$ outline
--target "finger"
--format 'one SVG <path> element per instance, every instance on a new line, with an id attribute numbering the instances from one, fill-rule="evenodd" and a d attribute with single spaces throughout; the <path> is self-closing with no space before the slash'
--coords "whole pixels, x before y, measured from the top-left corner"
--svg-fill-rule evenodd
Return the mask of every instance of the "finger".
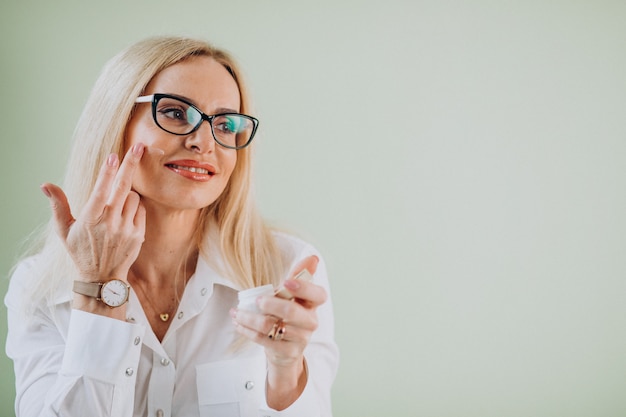
<path id="1" fill-rule="evenodd" d="M 260 314 L 242 309 L 233 309 L 231 312 L 231 316 L 236 323 L 244 327 L 259 333 L 267 334 L 279 318 L 263 314 Z"/>
<path id="2" fill-rule="evenodd" d="M 133 177 L 144 152 L 145 146 L 141 143 L 137 143 L 130 148 L 126 154 L 115 177 L 115 181 L 108 197 L 107 205 L 111 206 L 115 211 L 121 211 L 125 203 L 132 186 Z"/>
<path id="3" fill-rule="evenodd" d="M 273 326 L 277 319 L 277 318 L 250 312 L 242 309 L 231 309 L 230 314 L 234 325 L 238 333 L 251 340 L 257 343 L 262 344 L 266 343 L 267 334 Z"/>
<path id="4" fill-rule="evenodd" d="M 315 330 L 318 325 L 317 314 L 316 316 L 315 306 L 310 307 L 305 306 L 298 302 L 294 302 L 274 297 L 266 297 L 259 297 L 258 304 L 259 308 L 264 314 L 282 318 L 285 322 L 304 329 L 311 331 Z M 309 301 L 305 301 L 308 303 L 313 304 Z M 323 291 L 323 288 L 317 287 Z"/>
<path id="5" fill-rule="evenodd" d="M 133 229 L 134 233 L 134 236 L 142 242 L 145 242 L 145 221 L 146 213 L 145 208 L 138 193 L 131 191 L 128 196 L 127 200 L 122 213 L 123 218 L 127 227 Z"/>
<path id="6" fill-rule="evenodd" d="M 262 315 L 248 312 L 244 310 L 233 310 L 230 311 L 233 319 L 233 324 L 236 326 L 239 333 L 256 342 L 262 344 L 275 341 L 268 336 L 274 330 L 274 326 L 278 324 L 280 319 L 272 316 Z M 310 332 L 289 324 L 283 321 L 282 324 L 283 332 L 280 337 L 281 341 L 306 342 L 309 338 Z"/>
<path id="7" fill-rule="evenodd" d="M 145 235 L 146 214 L 146 210 L 144 205 L 143 204 L 140 199 L 134 219 L 134 226 L 137 227 L 142 235 Z"/>
<path id="8" fill-rule="evenodd" d="M 308 308 L 314 308 L 326 302 L 327 298 L 326 290 L 322 287 L 313 283 L 300 280 L 289 279 L 284 282 L 283 285 L 294 297 L 297 302 Z"/>
<path id="9" fill-rule="evenodd" d="M 305 347 L 310 339 L 310 332 L 303 333 L 301 330 L 292 326 L 285 324 L 283 329 L 284 333 L 277 337 L 270 338 L 269 334 L 273 329 L 273 325 L 265 332 L 259 332 L 253 329 L 248 328 L 235 322 L 235 327 L 238 333 L 259 344 L 268 347 L 273 347 L 286 346 L 285 342 L 291 342 L 291 347 L 295 343 Z M 276 342 L 282 342 L 279 344 Z"/>
<path id="10" fill-rule="evenodd" d="M 316 272 L 317 266 L 319 262 L 319 257 L 312 255 L 300 261 L 295 268 L 292 269 L 289 279 L 303 279 L 308 281 L 312 279 L 312 275 Z M 278 297 L 290 300 L 294 298 L 294 294 L 293 294 L 285 287 L 283 282 L 275 292 L 275 295 Z M 303 274 L 304 272 L 308 272 L 308 274 Z"/>
<path id="11" fill-rule="evenodd" d="M 248 339 L 262 346 L 268 346 L 272 343 L 276 343 L 274 341 L 268 338 L 267 334 L 262 333 L 257 331 L 253 329 L 248 328 L 240 324 L 235 322 L 234 324 L 237 332 L 238 333 Z"/>
<path id="12" fill-rule="evenodd" d="M 134 226 L 135 218 L 139 207 L 140 201 L 140 197 L 135 191 L 130 191 L 128 194 L 121 213 L 122 218 L 128 226 Z"/>
<path id="13" fill-rule="evenodd" d="M 83 210 L 85 218 L 89 223 L 96 223 L 101 217 L 109 195 L 112 184 L 116 175 L 119 164 L 119 160 L 117 154 L 110 154 L 101 168 L 93 190 Z"/>
<path id="14" fill-rule="evenodd" d="M 49 199 L 53 215 L 54 221 L 58 235 L 65 241 L 69 232 L 71 225 L 76 221 L 72 215 L 66 195 L 61 188 L 53 184 L 45 183 L 40 186 L 42 191 Z"/>

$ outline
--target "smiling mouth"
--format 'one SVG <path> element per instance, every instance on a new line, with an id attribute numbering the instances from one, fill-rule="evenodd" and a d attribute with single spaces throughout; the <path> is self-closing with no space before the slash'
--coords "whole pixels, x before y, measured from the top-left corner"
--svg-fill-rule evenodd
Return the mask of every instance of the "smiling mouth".
<path id="1" fill-rule="evenodd" d="M 173 164 L 166 164 L 166 166 L 175 169 L 188 171 L 194 173 L 208 175 L 214 175 L 214 172 L 210 172 L 209 170 L 203 168 L 195 167 L 181 166 Z"/>

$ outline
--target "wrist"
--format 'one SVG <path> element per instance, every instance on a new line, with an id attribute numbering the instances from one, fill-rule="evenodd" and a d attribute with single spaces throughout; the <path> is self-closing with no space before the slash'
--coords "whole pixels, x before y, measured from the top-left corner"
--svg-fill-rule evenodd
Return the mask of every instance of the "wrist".
<path id="1" fill-rule="evenodd" d="M 110 308 L 101 301 L 91 297 L 75 293 L 73 298 L 72 307 L 73 309 L 80 310 L 90 313 L 117 319 L 124 321 L 126 320 L 126 305 L 115 308 Z"/>
<path id="2" fill-rule="evenodd" d="M 307 382 L 308 374 L 305 359 L 301 359 L 290 366 L 277 366 L 272 364 L 268 364 L 268 369 L 266 385 L 266 390 L 267 404 L 272 408 L 278 410 L 285 409 L 298 399 L 305 387 Z"/>
<path id="3" fill-rule="evenodd" d="M 126 311 L 126 304 L 129 298 L 130 288 L 127 282 L 114 278 L 106 281 L 98 282 L 87 282 L 79 280 L 74 281 L 73 285 L 74 299 L 74 308 L 100 315 L 124 319 Z"/>

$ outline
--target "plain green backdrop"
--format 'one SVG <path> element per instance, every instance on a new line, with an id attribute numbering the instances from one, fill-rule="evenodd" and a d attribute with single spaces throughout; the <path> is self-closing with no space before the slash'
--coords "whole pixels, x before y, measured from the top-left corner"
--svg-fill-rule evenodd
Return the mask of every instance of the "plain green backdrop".
<path id="1" fill-rule="evenodd" d="M 261 132 L 257 141 L 256 186 L 259 205 L 269 222 L 300 234 L 322 250 L 329 267 L 342 364 L 333 391 L 335 416 L 590 417 L 626 415 L 626 256 L 626 2 L 605 0 L 569 1 L 271 1 L 4 1 L 0 7 L 0 125 L 2 192 L 2 227 L 0 237 L 0 295 L 6 292 L 9 273 L 25 237 L 48 217 L 48 205 L 37 186 L 62 178 L 72 130 L 91 87 L 105 61 L 129 44 L 150 35 L 175 34 L 203 37 L 231 51 L 243 65 L 255 99 Z M 0 417 L 13 416 L 14 384 L 11 362 L 0 354 Z M 0 308 L 0 344 L 6 340 L 6 308 Z"/>

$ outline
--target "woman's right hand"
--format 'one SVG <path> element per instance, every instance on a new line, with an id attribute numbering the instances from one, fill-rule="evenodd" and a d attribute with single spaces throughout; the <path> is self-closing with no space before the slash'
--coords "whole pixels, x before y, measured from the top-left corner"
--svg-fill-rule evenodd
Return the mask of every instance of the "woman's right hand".
<path id="1" fill-rule="evenodd" d="M 81 277 L 86 282 L 105 282 L 115 278 L 127 281 L 128 271 L 138 255 L 145 236 L 145 210 L 137 193 L 131 190 L 133 177 L 144 152 L 144 145 L 140 143 L 130 148 L 120 166 L 117 155 L 111 154 L 101 168 L 94 188 L 85 206 L 77 218 L 73 217 L 66 195 L 60 187 L 49 183 L 42 184 L 41 189 L 50 200 L 57 231 L 77 267 Z"/>

